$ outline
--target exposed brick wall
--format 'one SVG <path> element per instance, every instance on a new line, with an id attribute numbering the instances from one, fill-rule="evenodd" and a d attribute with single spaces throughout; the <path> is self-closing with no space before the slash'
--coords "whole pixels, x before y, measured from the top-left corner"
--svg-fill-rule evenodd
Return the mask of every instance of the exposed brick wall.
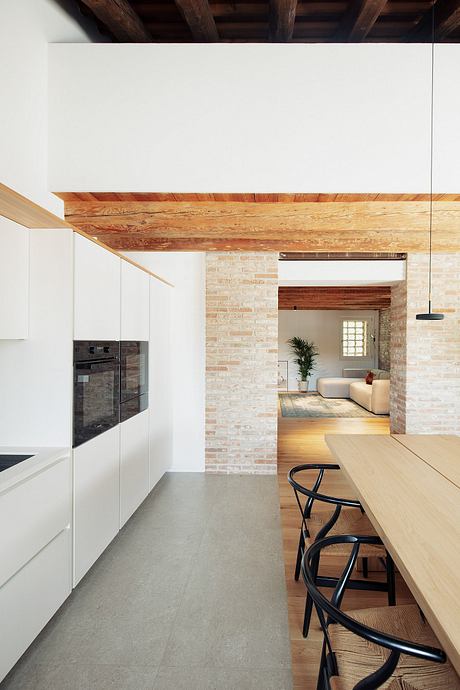
<path id="1" fill-rule="evenodd" d="M 433 259 L 433 310 L 444 312 L 445 318 L 442 322 L 416 321 L 415 314 L 427 310 L 428 270 L 428 256 L 424 254 L 408 255 L 406 282 L 392 289 L 391 361 L 392 367 L 391 399 L 392 431 L 399 433 L 460 433 L 460 254 L 434 254 Z"/>
<path id="2" fill-rule="evenodd" d="M 390 358 L 390 345 L 391 323 L 391 309 L 381 309 L 379 312 L 379 342 L 378 365 L 380 369 L 390 370 L 391 365 Z"/>
<path id="3" fill-rule="evenodd" d="M 276 473 L 277 433 L 278 284 L 278 257 L 276 253 L 262 252 L 247 253 L 229 252 L 209 252 L 206 259 L 206 471 L 222 473 Z"/>

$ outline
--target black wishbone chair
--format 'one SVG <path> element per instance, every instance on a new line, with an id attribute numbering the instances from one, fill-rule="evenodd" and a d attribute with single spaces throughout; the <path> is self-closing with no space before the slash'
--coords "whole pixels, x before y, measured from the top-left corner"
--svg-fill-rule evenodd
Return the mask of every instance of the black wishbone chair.
<path id="1" fill-rule="evenodd" d="M 317 686 L 317 690 L 375 690 L 380 687 L 389 690 L 460 690 L 460 680 L 444 653 L 439 647 L 439 643 L 417 605 L 407 605 L 342 612 L 340 606 L 361 549 L 369 545 L 378 546 L 382 543 L 378 537 L 344 535 L 325 538 L 314 543 L 304 554 L 301 567 L 304 581 L 316 608 L 324 636 Z M 348 561 L 329 601 L 319 590 L 316 582 L 314 564 L 324 549 L 338 547 L 348 547 Z"/>
<path id="2" fill-rule="evenodd" d="M 372 536 L 376 534 L 359 501 L 352 499 L 334 497 L 318 493 L 326 471 L 341 470 L 338 464 L 309 464 L 297 465 L 288 472 L 288 480 L 293 488 L 301 516 L 301 523 L 295 573 L 295 580 L 299 579 L 302 557 L 307 546 L 328 535 L 347 534 L 354 534 L 362 536 Z M 388 592 L 388 605 L 395 606 L 395 576 L 393 560 L 379 541 L 378 544 L 368 543 L 362 550 L 364 579 L 349 580 L 348 585 L 349 589 L 355 589 Z M 384 564 L 386 569 L 386 582 L 368 580 L 367 563 L 369 557 L 379 558 Z M 325 577 L 318 574 L 320 558 L 318 554 L 313 564 L 313 569 L 318 586 L 335 587 L 338 580 L 334 577 Z M 307 592 L 303 628 L 303 637 L 308 636 L 313 604 L 311 597 Z M 298 475 L 312 470 L 319 471 L 311 489 L 298 479 Z M 329 516 L 324 511 L 313 511 L 314 502 L 336 506 Z M 339 544 L 331 552 L 336 556 L 348 558 L 348 549 Z"/>

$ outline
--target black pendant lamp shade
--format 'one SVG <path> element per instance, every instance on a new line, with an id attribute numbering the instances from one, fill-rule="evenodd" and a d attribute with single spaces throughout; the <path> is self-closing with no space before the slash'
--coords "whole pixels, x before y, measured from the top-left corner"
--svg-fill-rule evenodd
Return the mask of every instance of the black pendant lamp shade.
<path id="1" fill-rule="evenodd" d="M 444 320 L 444 313 L 432 313 L 432 237 L 433 215 L 433 145 L 434 123 L 434 49 L 435 33 L 434 10 L 435 4 L 433 1 L 432 6 L 432 34 L 431 57 L 431 110 L 430 133 L 430 204 L 429 237 L 429 282 L 428 309 L 428 313 L 420 313 L 416 315 L 416 320 L 429 321 Z"/>

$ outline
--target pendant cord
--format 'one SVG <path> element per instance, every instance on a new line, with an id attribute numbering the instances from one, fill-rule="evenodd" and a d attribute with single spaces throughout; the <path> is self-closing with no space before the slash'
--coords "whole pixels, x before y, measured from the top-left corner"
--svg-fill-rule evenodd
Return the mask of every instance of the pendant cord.
<path id="1" fill-rule="evenodd" d="M 431 56 L 431 99 L 430 122 L 430 194 L 429 217 L 429 288 L 428 292 L 429 302 L 429 310 L 431 313 L 432 285 L 432 241 L 433 219 L 433 174 L 434 142 L 434 63 L 435 53 L 434 49 L 435 43 L 435 4 L 436 0 L 432 0 L 432 33 Z"/>

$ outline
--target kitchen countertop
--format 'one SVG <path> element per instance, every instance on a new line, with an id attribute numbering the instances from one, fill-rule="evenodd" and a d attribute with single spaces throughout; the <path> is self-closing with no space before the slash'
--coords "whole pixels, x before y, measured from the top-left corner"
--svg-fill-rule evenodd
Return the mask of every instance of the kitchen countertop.
<path id="1" fill-rule="evenodd" d="M 0 446 L 0 454 L 21 455 L 31 455 L 34 456 L 17 464 L 1 472 L 0 473 L 0 492 L 4 491 L 34 475 L 61 460 L 70 457 L 71 451 L 70 447 L 50 447 Z"/>

